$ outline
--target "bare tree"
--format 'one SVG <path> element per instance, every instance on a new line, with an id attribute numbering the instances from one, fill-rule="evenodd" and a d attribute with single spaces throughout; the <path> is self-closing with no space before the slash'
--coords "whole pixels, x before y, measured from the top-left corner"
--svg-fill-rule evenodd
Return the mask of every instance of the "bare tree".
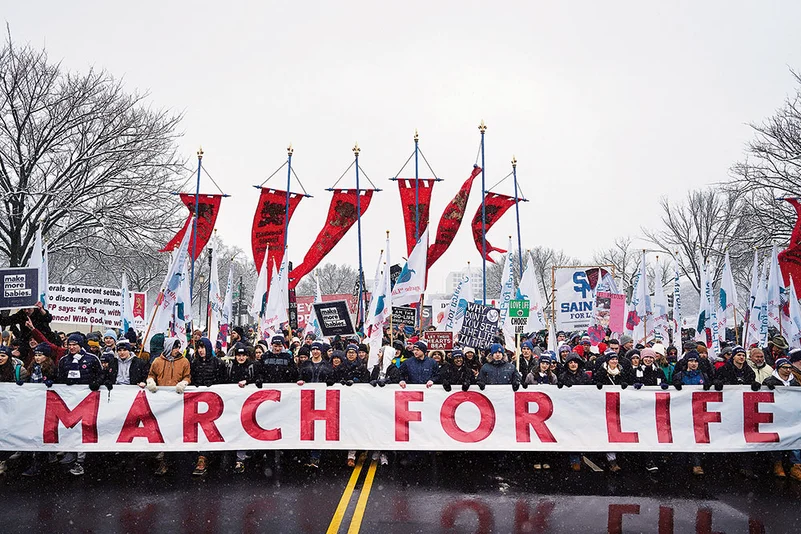
<path id="1" fill-rule="evenodd" d="M 622 285 L 619 289 L 629 295 L 632 290 L 633 281 L 640 268 L 642 249 L 637 249 L 633 246 L 631 237 L 615 238 L 613 246 L 595 253 L 592 260 L 599 265 L 614 265 L 616 278 L 621 281 Z M 647 261 L 647 278 L 654 284 L 656 280 L 664 287 L 668 285 L 673 278 L 672 263 L 672 257 L 658 256 L 659 261 L 658 268 L 656 263 L 652 261 Z"/>
<path id="2" fill-rule="evenodd" d="M 776 200 L 777 197 L 801 197 L 801 74 L 790 71 L 796 83 L 795 94 L 788 97 L 783 105 L 772 116 L 760 123 L 751 123 L 756 136 L 748 145 L 746 158 L 732 167 L 734 178 L 732 185 L 744 193 L 745 211 L 749 219 L 749 223 L 758 234 L 760 243 L 775 241 L 782 243 L 787 242 L 795 222 L 795 211 L 789 204 Z"/>
<path id="3" fill-rule="evenodd" d="M 532 249 L 524 250 L 523 255 L 523 268 L 525 268 L 529 254 L 533 261 L 535 276 L 541 285 L 544 297 L 549 307 L 553 294 L 551 280 L 552 276 L 551 269 L 555 266 L 570 266 L 579 265 L 580 261 L 567 255 L 564 251 L 539 246 Z M 500 295 L 503 266 L 507 256 L 505 253 L 496 263 L 487 265 L 487 298 L 498 298 Z M 515 285 L 519 284 L 519 264 L 513 252 L 513 276 Z"/>
<path id="4" fill-rule="evenodd" d="M 146 95 L 128 92 L 108 72 L 91 69 L 86 73 L 69 72 L 49 61 L 45 50 L 14 46 L 10 35 L 0 53 L 0 249 L 12 266 L 24 265 L 29 258 L 36 229 L 41 228 L 51 254 L 90 248 L 101 251 L 104 256 L 117 255 L 118 250 L 154 250 L 180 222 L 179 201 L 170 194 L 181 188 L 183 168 L 176 154 L 177 127 L 181 116 L 153 108 L 146 102 Z M 80 267 L 78 259 L 65 258 L 63 264 Z"/>
<path id="5" fill-rule="evenodd" d="M 358 277 L 358 272 L 354 267 L 347 265 L 338 265 L 331 263 L 327 263 L 316 270 L 320 280 L 320 285 L 322 294 L 348 294 L 352 293 Z M 303 296 L 316 295 L 316 281 L 314 276 L 308 276 L 303 279 L 297 287 L 297 294 Z"/>

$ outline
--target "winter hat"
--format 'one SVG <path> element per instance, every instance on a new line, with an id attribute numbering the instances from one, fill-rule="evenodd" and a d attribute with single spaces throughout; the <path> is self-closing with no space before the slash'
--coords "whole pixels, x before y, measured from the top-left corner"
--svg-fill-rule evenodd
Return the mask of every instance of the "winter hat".
<path id="1" fill-rule="evenodd" d="M 475 354 L 475 349 L 472 347 L 466 346 L 462 349 L 465 354 L 469 352 Z"/>
<path id="2" fill-rule="evenodd" d="M 358 346 L 358 352 L 362 352 L 369 353 L 369 348 L 366 344 L 362 343 L 361 342 Z"/>
<path id="3" fill-rule="evenodd" d="M 630 336 L 626 335 L 622 335 L 620 339 L 620 345 L 625 345 L 628 343 L 629 343 L 633 342 L 633 338 Z"/>
<path id="4" fill-rule="evenodd" d="M 243 343 L 237 342 L 234 346 L 234 353 L 237 355 L 243 354 L 247 354 L 247 349 L 245 345 Z"/>
<path id="5" fill-rule="evenodd" d="M 778 348 L 782 350 L 785 350 L 789 348 L 789 346 L 784 336 L 780 335 L 776 335 L 771 339 L 771 343 Z"/>
<path id="6" fill-rule="evenodd" d="M 323 344 L 317 341 L 313 341 L 315 342 L 311 343 L 310 348 L 312 350 L 318 350 L 322 351 L 323 349 Z"/>
<path id="7" fill-rule="evenodd" d="M 451 353 L 451 357 L 455 359 L 456 358 L 463 358 L 464 356 L 462 350 L 458 349 L 454 349 Z"/>
<path id="8" fill-rule="evenodd" d="M 498 343 L 493 343 L 489 348 L 488 354 L 491 355 L 497 353 L 497 352 L 504 353 L 504 350 L 502 345 Z"/>
<path id="9" fill-rule="evenodd" d="M 566 344 L 563 344 L 558 347 L 557 351 L 560 355 L 563 352 L 571 352 L 571 350 L 572 350 L 570 346 Z"/>
<path id="10" fill-rule="evenodd" d="M 403 351 L 405 347 L 403 341 L 396 339 L 395 341 L 394 339 L 392 346 L 397 352 L 401 352 Z"/>
<path id="11" fill-rule="evenodd" d="M 353 351 L 358 353 L 359 348 L 357 344 L 353 343 L 349 343 L 346 347 L 346 352 L 353 350 Z"/>
<path id="12" fill-rule="evenodd" d="M 619 355 L 616 353 L 612 353 L 614 354 L 610 354 L 607 358 L 607 361 L 616 360 L 620 359 L 619 358 Z"/>
<path id="13" fill-rule="evenodd" d="M 237 326 L 233 328 L 233 332 L 236 332 L 243 340 L 245 337 L 245 333 L 244 328 L 240 326 Z"/>
<path id="14" fill-rule="evenodd" d="M 778 358 L 775 362 L 775 369 L 777 369 L 784 365 L 792 365 L 790 360 L 787 358 Z"/>
<path id="15" fill-rule="evenodd" d="M 604 353 L 605 356 L 609 357 L 610 355 L 617 354 L 617 353 L 615 350 L 611 349 L 607 349 Z"/>
<path id="16" fill-rule="evenodd" d="M 796 362 L 801 361 L 801 349 L 797 348 L 789 352 L 788 356 L 791 363 L 795 363 Z"/>
<path id="17" fill-rule="evenodd" d="M 524 341 L 521 345 L 521 349 L 524 348 L 528 348 L 528 349 L 533 351 L 534 349 L 534 348 L 533 344 L 529 341 Z"/>
<path id="18" fill-rule="evenodd" d="M 129 340 L 125 339 L 121 340 L 117 343 L 117 349 L 120 350 L 122 349 L 127 350 L 132 350 L 132 346 Z"/>
<path id="19" fill-rule="evenodd" d="M 305 335 L 305 339 L 311 339 L 312 341 L 316 340 L 316 336 L 314 332 L 310 332 Z"/>
<path id="20" fill-rule="evenodd" d="M 684 358 L 687 361 L 694 360 L 698 361 L 699 359 L 699 355 L 697 351 L 693 350 L 687 352 Z"/>
<path id="21" fill-rule="evenodd" d="M 591 354 L 596 354 L 596 355 L 600 354 L 600 351 L 598 346 L 591 346 L 589 350 Z"/>
<path id="22" fill-rule="evenodd" d="M 67 340 L 67 344 L 74 343 L 80 344 L 84 341 L 81 335 L 77 333 L 74 333 L 70 334 Z"/>
<path id="23" fill-rule="evenodd" d="M 741 346 L 740 345 L 736 345 L 731 349 L 732 355 L 733 356 L 739 353 L 746 354 L 747 354 L 746 350 Z"/>
<path id="24" fill-rule="evenodd" d="M 666 354 L 666 350 L 663 344 L 661 343 L 655 343 L 652 348 L 654 352 L 658 355 L 665 356 Z"/>
<path id="25" fill-rule="evenodd" d="M 0 345 L 0 353 L 4 354 L 8 356 L 11 356 L 11 348 L 5 345 Z"/>
<path id="26" fill-rule="evenodd" d="M 329 343 L 323 342 L 322 345 L 322 350 L 325 354 L 326 353 L 331 349 L 331 345 Z"/>
<path id="27" fill-rule="evenodd" d="M 345 358 L 344 352 L 340 350 L 334 350 L 331 356 L 331 360 L 336 359 L 344 360 Z"/>
<path id="28" fill-rule="evenodd" d="M 300 343 L 300 339 L 298 337 L 294 337 L 291 339 L 291 343 L 293 344 L 296 343 Z"/>
<path id="29" fill-rule="evenodd" d="M 581 339 L 581 344 L 591 344 L 591 338 L 588 336 L 583 336 Z"/>
<path id="30" fill-rule="evenodd" d="M 414 347 L 419 349 L 420 350 L 425 353 L 428 350 L 427 345 L 424 341 L 417 341 L 414 343 Z"/>
<path id="31" fill-rule="evenodd" d="M 2 333 L 2 339 L 8 339 L 10 336 L 10 331 L 6 330 L 3 330 Z"/>
<path id="32" fill-rule="evenodd" d="M 546 354 L 542 354 L 538 359 L 538 363 L 547 363 L 550 365 L 551 360 L 550 355 Z"/>
<path id="33" fill-rule="evenodd" d="M 116 342 L 118 338 L 116 332 L 112 331 L 114 330 L 109 329 L 104 333 L 103 337 L 106 338 L 111 338 Z"/>
<path id="34" fill-rule="evenodd" d="M 625 353 L 625 357 L 629 359 L 630 359 L 635 355 L 639 356 L 642 354 L 641 353 L 640 349 L 631 349 Z"/>
<path id="35" fill-rule="evenodd" d="M 285 343 L 285 339 L 284 336 L 280 335 L 274 335 L 271 340 L 271 344 L 276 345 L 282 345 L 282 347 Z"/>
<path id="36" fill-rule="evenodd" d="M 575 361 L 579 363 L 580 366 L 583 365 L 584 361 L 578 353 L 572 352 L 571 352 L 565 362 L 567 364 L 571 362 L 571 361 Z"/>
<path id="37" fill-rule="evenodd" d="M 52 356 L 51 355 L 51 350 L 49 345 L 45 343 L 39 343 L 34 349 L 34 354 L 42 354 L 48 357 Z"/>
<path id="38" fill-rule="evenodd" d="M 100 347 L 100 343 L 97 341 L 93 339 L 87 342 L 87 345 L 91 348 L 98 348 Z"/>
<path id="39" fill-rule="evenodd" d="M 640 353 L 640 357 L 643 359 L 647 358 L 645 357 L 651 357 L 649 358 L 656 359 L 657 354 L 655 350 L 651 348 L 644 348 Z"/>
<path id="40" fill-rule="evenodd" d="M 298 351 L 298 356 L 303 356 L 301 355 L 310 356 L 310 351 L 311 353 L 309 346 L 305 345 L 301 347 L 300 347 Z"/>

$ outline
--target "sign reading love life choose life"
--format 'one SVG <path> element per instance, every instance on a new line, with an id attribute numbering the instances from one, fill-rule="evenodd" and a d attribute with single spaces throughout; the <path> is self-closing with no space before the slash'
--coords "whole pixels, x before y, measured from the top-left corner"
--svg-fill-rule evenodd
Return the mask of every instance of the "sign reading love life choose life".
<path id="1" fill-rule="evenodd" d="M 92 391 L 86 386 L 78 386 L 0 383 L 0 450 L 37 451 L 162 451 L 304 449 L 577 451 L 720 452 L 791 450 L 801 448 L 801 388 L 784 387 L 756 392 L 745 386 L 728 386 L 721 391 L 705 391 L 699 386 L 686 386 L 680 391 L 648 387 L 637 390 L 616 388 L 532 386 L 514 392 L 510 386 L 487 386 L 485 390 L 451 391 L 421 385 L 374 387 L 368 385 L 266 384 L 261 390 L 252 384 L 240 389 L 236 384 L 191 388 L 179 395 L 173 387 L 162 387 L 153 393 L 135 386 L 115 386 L 112 391 Z"/>

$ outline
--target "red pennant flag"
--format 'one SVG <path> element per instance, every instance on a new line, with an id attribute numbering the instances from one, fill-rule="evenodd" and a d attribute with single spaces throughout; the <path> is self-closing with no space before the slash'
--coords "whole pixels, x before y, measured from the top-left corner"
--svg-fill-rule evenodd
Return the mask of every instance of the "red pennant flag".
<path id="1" fill-rule="evenodd" d="M 196 253 L 192 256 L 194 236 L 190 235 L 189 253 L 192 257 L 194 261 L 208 242 L 215 224 L 218 213 L 221 200 L 223 195 L 215 194 L 200 194 L 198 199 L 197 240 L 194 249 Z M 195 207 L 195 194 L 180 193 L 180 198 L 189 210 L 189 215 L 182 228 L 165 246 L 160 252 L 166 252 L 174 250 L 181 242 L 186 231 L 192 229 L 192 224 Z"/>
<path id="2" fill-rule="evenodd" d="M 283 260 L 284 251 L 283 244 L 285 226 L 286 204 L 287 192 L 268 188 L 260 188 L 261 192 L 253 221 L 251 241 L 254 260 L 258 272 L 262 266 L 265 250 L 269 246 L 268 266 L 271 270 L 272 265 L 279 265 Z M 295 210 L 304 195 L 293 193 L 289 194 L 289 217 L 290 221 Z M 268 269 L 268 279 L 272 273 Z"/>
<path id="3" fill-rule="evenodd" d="M 790 240 L 787 248 L 778 254 L 778 258 L 784 281 L 785 287 L 789 287 L 789 282 L 791 277 L 797 292 L 801 286 L 801 201 L 797 198 L 785 198 L 796 210 L 797 219 L 791 234 Z"/>
<path id="4" fill-rule="evenodd" d="M 465 181 L 460 189 L 443 211 L 437 230 L 435 241 L 428 248 L 427 266 L 429 270 L 436 260 L 440 258 L 449 247 L 453 240 L 461 224 L 465 212 L 471 189 L 474 179 L 480 174 L 482 169 L 478 166 L 474 165 L 471 175 Z"/>
<path id="5" fill-rule="evenodd" d="M 410 254 L 416 244 L 417 240 L 415 236 L 415 216 L 417 211 L 419 217 L 418 221 L 419 235 L 423 233 L 427 227 L 429 222 L 429 213 L 430 201 L 435 181 L 434 179 L 409 179 L 399 178 L 397 181 L 399 188 L 406 234 L 407 248 L 407 255 Z M 415 181 L 419 184 L 417 190 L 418 204 L 419 208 L 416 211 L 415 196 L 416 192 Z"/>
<path id="6" fill-rule="evenodd" d="M 497 193 L 487 192 L 484 203 L 486 215 L 485 230 L 485 237 L 491 228 L 509 208 L 515 204 L 515 198 Z M 482 227 L 481 223 L 482 209 L 480 204 L 472 222 L 472 230 L 475 244 L 480 254 L 482 252 Z M 506 250 L 494 247 L 486 240 L 486 260 L 495 264 L 489 253 L 494 251 L 505 254 Z"/>
<path id="7" fill-rule="evenodd" d="M 289 288 L 291 289 L 297 286 L 302 277 L 311 272 L 345 235 L 357 220 L 357 190 L 334 190 L 326 222 L 316 239 L 305 256 L 303 262 L 291 271 L 289 277 Z M 360 211 L 359 216 L 363 216 L 369 205 L 374 190 L 361 190 Z"/>

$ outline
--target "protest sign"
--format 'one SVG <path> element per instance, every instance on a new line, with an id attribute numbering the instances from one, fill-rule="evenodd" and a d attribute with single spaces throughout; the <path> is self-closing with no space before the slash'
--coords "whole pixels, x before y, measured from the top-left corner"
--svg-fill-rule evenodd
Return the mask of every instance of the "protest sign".
<path id="1" fill-rule="evenodd" d="M 121 307 L 122 293 L 120 288 L 108 288 L 93 286 L 83 286 L 59 284 L 49 284 L 47 308 L 53 317 L 53 321 L 63 323 L 115 328 L 122 328 L 122 312 Z M 133 328 L 141 333 L 145 328 L 146 293 L 141 292 L 131 292 L 132 306 L 134 321 Z"/>
<path id="2" fill-rule="evenodd" d="M 453 332 L 447 331 L 428 331 L 423 333 L 423 337 L 427 344 L 429 350 L 451 350 L 453 347 Z"/>
<path id="3" fill-rule="evenodd" d="M 595 315 L 595 323 L 604 329 L 609 328 L 611 332 L 618 333 L 624 332 L 625 316 L 625 295 L 607 292 L 598 292 L 596 296 Z"/>
<path id="4" fill-rule="evenodd" d="M 392 311 L 392 318 L 393 326 L 398 325 L 410 326 L 414 327 L 416 324 L 417 310 L 411 307 L 393 306 Z"/>
<path id="5" fill-rule="evenodd" d="M 355 333 L 346 300 L 317 303 L 313 303 L 313 308 L 324 336 L 350 335 Z"/>
<path id="6" fill-rule="evenodd" d="M 36 306 L 40 296 L 39 281 L 39 268 L 12 268 L 0 269 L 0 283 L 2 286 L 0 289 L 0 309 L 7 309 L 28 308 Z"/>
<path id="7" fill-rule="evenodd" d="M 480 304 L 472 303 L 467 303 L 464 317 L 459 336 L 459 343 L 463 346 L 468 346 L 480 349 L 486 348 L 490 346 L 499 326 L 500 313 L 498 309 Z"/>
<path id="8" fill-rule="evenodd" d="M 611 280 L 607 266 L 590 266 L 568 267 L 558 266 L 553 268 L 553 275 L 555 294 L 556 327 L 560 330 L 569 331 L 586 330 L 594 321 L 595 292 L 599 274 L 603 276 L 605 280 Z"/>

